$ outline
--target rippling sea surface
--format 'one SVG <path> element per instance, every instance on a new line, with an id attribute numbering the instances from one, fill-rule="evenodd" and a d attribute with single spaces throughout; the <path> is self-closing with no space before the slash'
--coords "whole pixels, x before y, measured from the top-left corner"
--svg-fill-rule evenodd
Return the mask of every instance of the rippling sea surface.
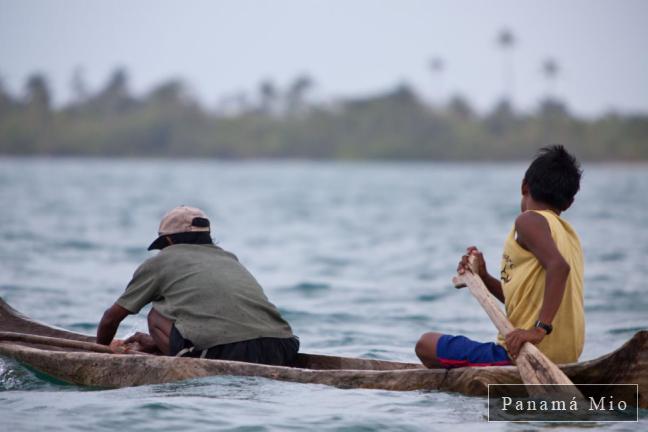
<path id="1" fill-rule="evenodd" d="M 94 333 L 102 312 L 119 296 L 138 264 L 152 254 L 145 249 L 155 237 L 159 219 L 167 209 L 180 204 L 199 206 L 211 216 L 213 237 L 222 247 L 235 253 L 259 281 L 301 338 L 303 352 L 416 362 L 413 347 L 420 333 L 431 330 L 462 334 L 485 341 L 495 338 L 494 326 L 468 292 L 453 289 L 450 281 L 464 247 L 475 244 L 484 250 L 491 273 L 497 273 L 503 242 L 519 209 L 519 188 L 527 164 L 419 164 L 101 160 L 67 159 L 0 159 L 0 296 L 30 317 L 78 332 Z M 97 390 L 53 383 L 12 361 L 0 358 L 0 430 L 238 430 L 242 431 L 297 430 L 381 431 L 386 430 L 522 430 L 557 427 L 546 424 L 486 424 L 486 399 L 432 391 L 402 392 L 351 390 L 240 377 L 214 377 L 169 384 L 110 390 Z M 587 339 L 582 359 L 591 359 L 618 347 L 638 330 L 648 328 L 648 167 L 644 165 L 586 165 L 581 191 L 572 209 L 564 214 L 580 234 L 586 258 L 586 303 Z M 117 336 L 123 337 L 146 328 L 145 313 L 125 319 Z M 607 424 L 607 430 L 647 430 L 646 412 L 640 424 Z"/>

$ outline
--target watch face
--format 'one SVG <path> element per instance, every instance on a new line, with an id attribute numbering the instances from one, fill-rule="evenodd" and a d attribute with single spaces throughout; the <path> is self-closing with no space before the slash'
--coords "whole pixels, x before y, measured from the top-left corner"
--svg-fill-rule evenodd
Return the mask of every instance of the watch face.
<path id="1" fill-rule="evenodd" d="M 544 329 L 547 335 L 550 334 L 553 328 L 552 325 L 542 323 L 541 321 L 537 321 L 535 326 L 540 328 Z"/>

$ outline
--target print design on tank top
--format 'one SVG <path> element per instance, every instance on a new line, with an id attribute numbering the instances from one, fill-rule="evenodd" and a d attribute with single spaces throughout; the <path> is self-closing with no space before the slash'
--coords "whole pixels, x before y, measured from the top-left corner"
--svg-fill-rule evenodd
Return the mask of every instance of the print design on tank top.
<path id="1" fill-rule="evenodd" d="M 503 254 L 502 268 L 501 271 L 500 278 L 503 283 L 508 283 L 511 279 L 510 275 L 508 271 L 514 267 L 513 261 L 511 259 L 507 254 Z"/>

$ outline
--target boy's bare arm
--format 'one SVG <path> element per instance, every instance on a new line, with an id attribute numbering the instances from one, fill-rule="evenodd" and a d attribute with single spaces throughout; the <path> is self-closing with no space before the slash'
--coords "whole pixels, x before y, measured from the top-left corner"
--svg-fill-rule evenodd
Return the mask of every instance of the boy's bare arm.
<path id="1" fill-rule="evenodd" d="M 490 293 L 503 303 L 505 303 L 505 299 L 502 288 L 500 280 L 495 278 L 489 274 L 487 272 L 485 276 L 480 276 L 484 282 Z"/>
<path id="2" fill-rule="evenodd" d="M 469 258 L 471 255 L 475 256 L 478 270 L 478 274 L 483 281 L 490 293 L 503 303 L 505 302 L 500 280 L 495 278 L 488 273 L 483 255 L 475 246 L 468 247 L 465 255 L 463 255 L 457 269 L 458 273 L 461 274 L 470 269 L 469 262 Z"/>
<path id="3" fill-rule="evenodd" d="M 515 225 L 517 234 L 517 241 L 520 245 L 535 255 L 545 270 L 546 275 L 543 302 L 539 315 L 537 319 L 546 324 L 551 324 L 561 303 L 570 269 L 570 267 L 558 250 L 552 237 L 548 223 L 542 216 L 534 212 L 525 212 L 517 218 Z M 506 336 L 506 345 L 510 354 L 515 358 L 524 343 L 529 342 L 536 344 L 540 342 L 546 334 L 545 330 L 537 327 L 530 329 L 515 329 Z"/>
<path id="4" fill-rule="evenodd" d="M 552 237 L 549 226 L 545 218 L 534 212 L 525 212 L 517 218 L 516 223 L 517 240 L 520 245 L 535 255 L 546 272 L 545 289 L 542 308 L 537 319 L 549 325 L 553 320 L 561 303 L 570 269 L 569 265 L 560 253 Z"/>

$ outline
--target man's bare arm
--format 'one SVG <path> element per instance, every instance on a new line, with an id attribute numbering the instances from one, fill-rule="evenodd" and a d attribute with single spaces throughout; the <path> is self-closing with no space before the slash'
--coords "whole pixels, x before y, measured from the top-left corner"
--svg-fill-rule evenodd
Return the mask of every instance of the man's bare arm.
<path id="1" fill-rule="evenodd" d="M 99 324 L 97 332 L 97 343 L 105 345 L 109 345 L 113 339 L 120 324 L 123 319 L 130 314 L 130 311 L 115 303 L 105 311 Z"/>

